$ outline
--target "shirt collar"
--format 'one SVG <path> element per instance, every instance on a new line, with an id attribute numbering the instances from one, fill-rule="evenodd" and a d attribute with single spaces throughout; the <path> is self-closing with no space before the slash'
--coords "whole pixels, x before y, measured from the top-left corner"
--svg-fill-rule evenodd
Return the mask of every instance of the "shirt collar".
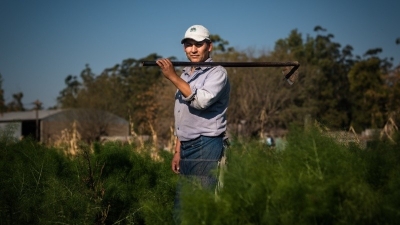
<path id="1" fill-rule="evenodd" d="M 202 66 L 200 67 L 196 67 L 195 70 L 200 69 L 204 71 L 205 70 L 210 67 L 212 66 Z M 189 65 L 187 68 L 186 66 L 183 70 L 183 72 L 187 73 L 185 72 L 190 71 L 191 67 Z M 212 58 L 210 57 L 204 62 L 213 62 Z"/>

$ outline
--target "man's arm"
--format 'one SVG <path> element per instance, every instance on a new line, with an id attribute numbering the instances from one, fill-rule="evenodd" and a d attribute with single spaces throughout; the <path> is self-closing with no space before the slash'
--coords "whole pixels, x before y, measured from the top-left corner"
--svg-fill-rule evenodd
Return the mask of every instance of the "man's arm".
<path id="1" fill-rule="evenodd" d="M 190 87 L 188 83 L 183 80 L 180 76 L 178 76 L 172 63 L 169 59 L 160 59 L 155 62 L 161 67 L 162 71 L 162 72 L 166 78 L 170 80 L 180 91 L 183 95 L 185 97 L 186 97 L 190 96 L 192 92 Z"/>

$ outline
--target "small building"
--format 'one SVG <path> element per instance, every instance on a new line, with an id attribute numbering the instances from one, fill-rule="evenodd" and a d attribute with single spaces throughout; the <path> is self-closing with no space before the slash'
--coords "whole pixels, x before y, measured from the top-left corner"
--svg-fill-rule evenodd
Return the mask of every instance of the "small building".
<path id="1" fill-rule="evenodd" d="M 35 139 L 43 143 L 49 144 L 59 140 L 65 131 L 76 128 L 83 140 L 98 140 L 104 136 L 129 136 L 129 122 L 125 119 L 105 111 L 92 109 L 58 109 L 56 110 L 37 110 L 29 111 L 11 112 L 0 114 L 0 130 L 3 132 L 12 132 L 12 136 L 18 139 L 30 136 Z"/>

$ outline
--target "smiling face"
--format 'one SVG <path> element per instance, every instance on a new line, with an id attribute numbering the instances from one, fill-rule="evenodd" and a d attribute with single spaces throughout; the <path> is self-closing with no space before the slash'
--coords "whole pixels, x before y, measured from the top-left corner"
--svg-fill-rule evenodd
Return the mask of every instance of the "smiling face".
<path id="1" fill-rule="evenodd" d="M 183 44 L 185 53 L 186 53 L 188 59 L 192 62 L 203 62 L 207 60 L 212 49 L 212 44 L 213 43 L 204 41 L 200 42 L 191 39 L 187 39 Z"/>

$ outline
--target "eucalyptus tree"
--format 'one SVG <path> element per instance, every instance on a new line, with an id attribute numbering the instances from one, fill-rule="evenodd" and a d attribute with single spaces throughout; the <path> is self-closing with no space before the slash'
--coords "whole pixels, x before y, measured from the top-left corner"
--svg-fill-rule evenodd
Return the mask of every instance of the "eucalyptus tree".
<path id="1" fill-rule="evenodd" d="M 364 58 L 355 63 L 351 69 L 348 76 L 350 84 L 352 121 L 352 125 L 359 131 L 369 128 L 382 128 L 385 124 L 391 115 L 399 111 L 398 105 L 399 101 L 397 100 L 400 96 L 398 80 L 399 80 L 398 70 L 392 70 L 392 59 L 383 58 L 382 60 L 378 55 L 383 51 L 381 48 L 374 48 L 366 51 L 363 56 Z"/>
<path id="2" fill-rule="evenodd" d="M 61 90 L 57 99 L 58 106 L 62 108 L 72 108 L 79 107 L 78 105 L 77 98 L 80 90 L 83 84 L 79 81 L 77 76 L 72 75 L 68 75 L 65 79 L 64 81 L 66 85 L 66 87 L 62 90 Z"/>
<path id="3" fill-rule="evenodd" d="M 6 106 L 8 111 L 25 111 L 24 104 L 23 106 L 22 100 L 23 96 L 24 96 L 22 92 L 19 92 L 12 95 L 13 99 L 14 100 L 7 104 L 7 106 Z"/>
<path id="4" fill-rule="evenodd" d="M 107 68 L 99 75 L 94 74 L 88 64 L 82 71 L 79 77 L 70 75 L 65 80 L 67 87 L 61 91 L 58 100 L 60 108 L 78 108 L 99 109 L 107 111 L 127 119 L 131 119 L 135 126 L 144 128 L 148 127 L 148 123 L 156 120 L 158 108 L 156 98 L 158 93 L 155 86 L 162 77 L 159 69 L 155 67 L 140 67 L 140 61 L 156 60 L 162 56 L 155 54 L 150 55 L 138 60 L 131 58 L 123 60 L 121 64 L 117 64 L 111 68 Z"/>
<path id="5" fill-rule="evenodd" d="M 384 85 L 383 75 L 380 68 L 380 62 L 378 58 L 372 58 L 356 63 L 349 73 L 350 89 L 352 105 L 351 109 L 352 115 L 352 124 L 355 129 L 359 131 L 369 128 L 378 128 L 383 126 L 385 121 L 384 117 L 385 113 L 385 100 L 387 96 L 385 92 Z"/>
<path id="6" fill-rule="evenodd" d="M 348 127 L 350 122 L 350 113 L 348 109 L 350 104 L 348 100 L 349 94 L 349 85 L 347 77 L 348 72 L 354 62 L 352 52 L 352 48 L 349 44 L 342 49 L 340 44 L 332 41 L 334 34 L 324 34 L 327 30 L 317 25 L 314 30 L 317 34 L 315 38 L 309 35 L 303 40 L 302 35 L 297 30 L 293 30 L 290 34 L 288 38 L 277 40 L 275 48 L 276 53 L 287 54 L 289 58 L 295 59 L 301 63 L 298 88 L 302 91 L 295 92 L 298 96 L 293 100 L 296 106 L 303 108 L 302 112 L 310 115 L 321 123 L 330 127 L 342 129 Z"/>

